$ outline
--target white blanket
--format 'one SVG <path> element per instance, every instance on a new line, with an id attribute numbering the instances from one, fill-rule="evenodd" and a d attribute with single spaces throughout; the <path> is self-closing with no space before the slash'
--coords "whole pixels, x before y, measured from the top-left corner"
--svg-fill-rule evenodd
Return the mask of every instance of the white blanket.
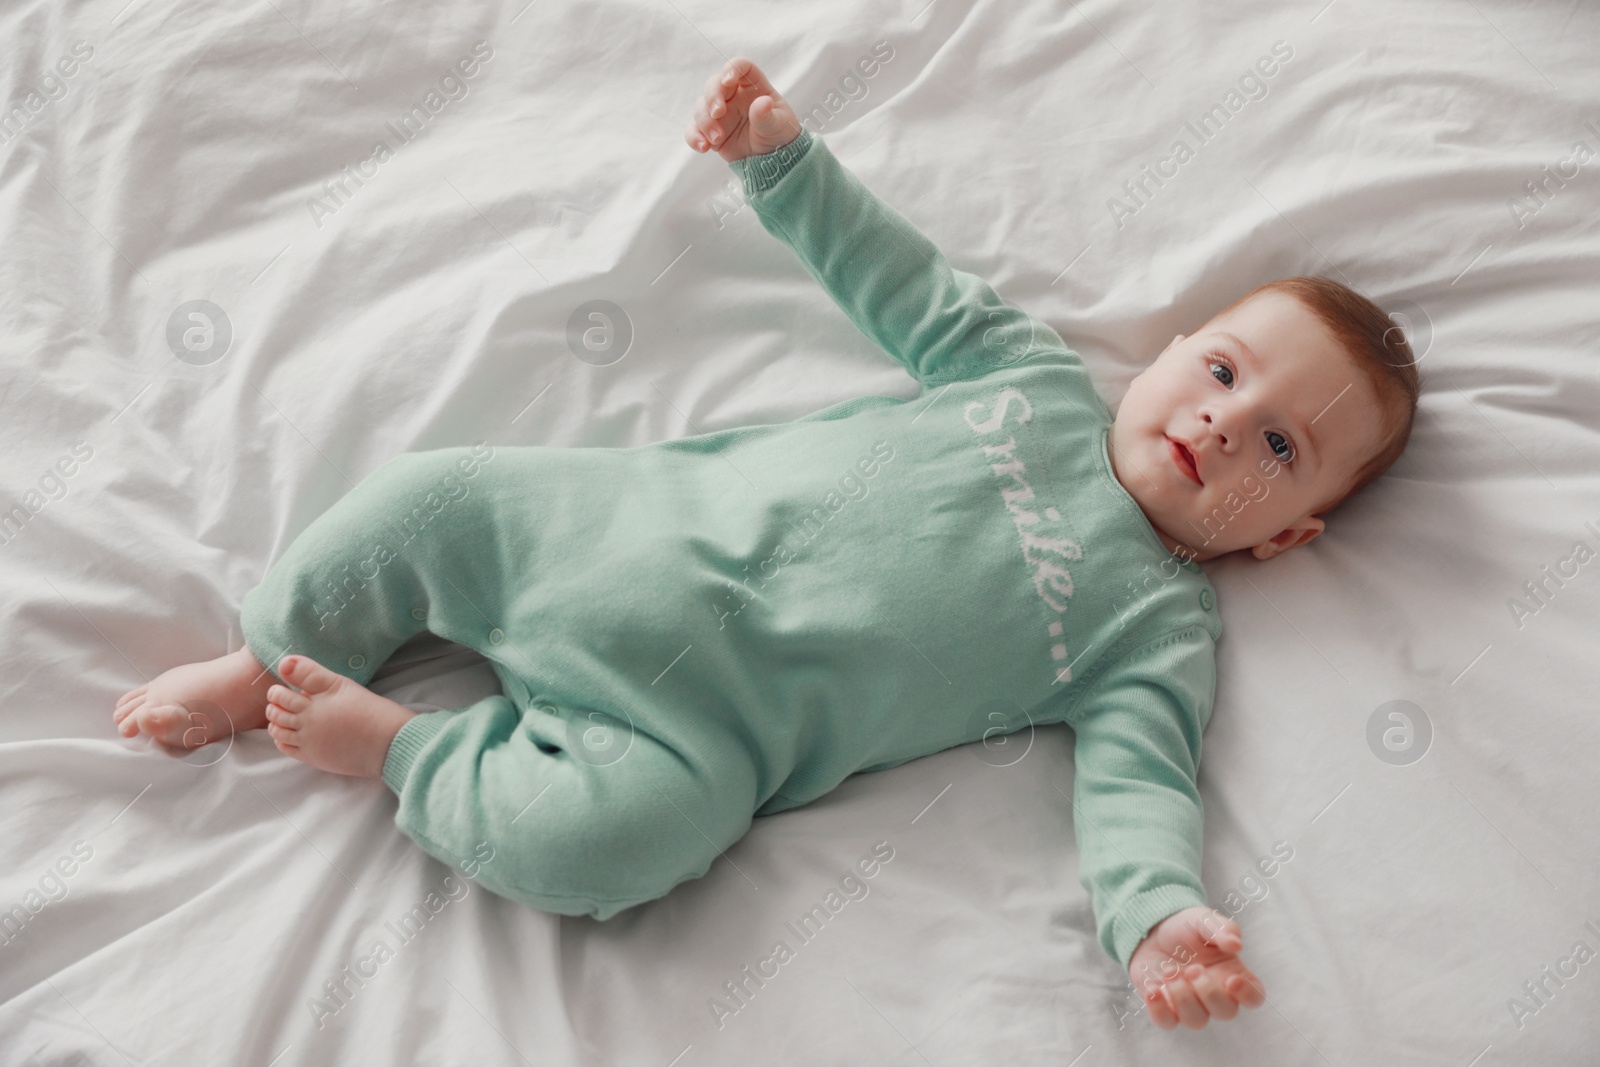
<path id="1" fill-rule="evenodd" d="M 0 545 L 0 909 L 0 1064 L 859 1064 L 1593 1064 L 1600 986 L 1594 633 L 1600 625 L 1600 298 L 1600 18 L 1591 6 L 1471 2 L 1128 5 L 1108 3 L 719 4 L 645 0 L 426 5 L 18 1 L 0 13 L 0 504 L 14 517 Z M 1423 357 L 1424 394 L 1411 448 L 1385 479 L 1335 513 L 1325 536 L 1279 560 L 1209 563 L 1224 617 L 1217 710 L 1205 740 L 1206 885 L 1239 920 L 1271 1004 L 1203 1032 L 1159 1032 L 1128 1010 L 1126 977 L 1096 944 L 1071 832 L 1072 734 L 1045 728 L 1001 759 L 973 745 L 851 780 L 813 806 L 763 820 L 702 879 L 605 923 L 551 917 L 492 896 L 427 856 L 393 827 L 394 798 L 378 783 L 325 776 L 279 754 L 261 730 L 180 759 L 112 731 L 115 696 L 171 666 L 239 648 L 238 604 L 298 532 L 392 454 L 467 443 L 625 446 L 803 415 L 857 394 L 915 395 L 914 382 L 860 335 L 742 202 L 726 165 L 685 147 L 693 97 L 726 57 L 754 57 L 854 172 L 947 252 L 1079 347 L 1111 402 L 1165 344 L 1256 283 L 1300 272 L 1343 278 L 1401 315 Z M 475 656 L 421 641 L 390 665 L 378 687 L 415 706 L 458 707 L 496 684 Z M 881 841 L 894 858 L 809 941 L 788 928 Z M 605 358 L 569 341 L 577 310 L 598 299 L 623 309 Z M 758 983 L 748 977 L 782 940 L 794 955 Z"/>

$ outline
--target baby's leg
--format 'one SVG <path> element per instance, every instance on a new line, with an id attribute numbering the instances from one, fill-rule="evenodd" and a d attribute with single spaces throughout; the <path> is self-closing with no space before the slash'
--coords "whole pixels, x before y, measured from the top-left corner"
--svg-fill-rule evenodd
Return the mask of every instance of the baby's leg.
<path id="1" fill-rule="evenodd" d="M 461 463 L 469 463 L 467 448 L 399 455 L 378 468 L 303 531 L 245 599 L 241 615 L 246 647 L 218 659 L 176 667 L 120 697 L 113 715 L 118 731 L 129 738 L 141 731 L 168 745 L 192 748 L 237 731 L 267 726 L 267 692 L 277 680 L 269 669 L 288 653 L 297 653 L 364 683 L 402 642 L 433 624 L 442 635 L 469 645 L 476 633 L 450 634 L 441 623 L 462 615 L 469 618 L 488 600 L 465 575 L 474 563 L 473 538 L 494 532 L 481 518 L 482 493 L 470 491 L 485 480 L 481 475 L 468 483 Z M 455 599 L 450 612 L 438 610 L 440 598 Z M 472 591 L 466 600 L 458 592 L 464 584 Z"/>
<path id="2" fill-rule="evenodd" d="M 670 747 L 620 717 L 542 702 L 523 711 L 505 697 L 494 695 L 460 711 L 422 713 L 412 717 L 395 737 L 383 766 L 382 780 L 400 796 L 396 824 L 434 857 L 463 870 L 489 890 L 544 911 L 606 919 L 622 909 L 664 896 L 678 883 L 704 875 L 749 828 L 759 798 L 755 768 L 738 739 L 711 728 L 687 749 Z M 724 875 L 743 882 L 746 874 L 735 867 Z"/>
<path id="3" fill-rule="evenodd" d="M 114 721 L 120 734 L 129 738 L 142 731 L 158 741 L 174 747 L 193 748 L 236 732 L 266 726 L 267 691 L 275 679 L 245 647 L 219 658 L 172 668 L 151 681 L 122 695 L 114 711 Z"/>
<path id="4" fill-rule="evenodd" d="M 512 540 L 520 518 L 506 501 L 529 496 L 531 490 L 506 476 L 510 456 L 497 456 L 491 465 L 464 447 L 401 454 L 381 465 L 300 533 L 241 604 L 241 626 L 246 644 L 264 665 L 278 672 L 285 656 L 298 655 L 361 685 L 368 683 L 387 659 L 409 639 L 426 630 L 490 656 L 518 654 L 506 637 L 512 629 L 506 606 L 531 579 L 532 559 L 505 559 L 498 549 Z"/>

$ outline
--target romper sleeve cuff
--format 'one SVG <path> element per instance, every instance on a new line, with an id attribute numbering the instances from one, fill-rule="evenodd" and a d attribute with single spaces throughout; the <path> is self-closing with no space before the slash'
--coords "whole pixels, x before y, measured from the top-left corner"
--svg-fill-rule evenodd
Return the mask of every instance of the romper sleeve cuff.
<path id="1" fill-rule="evenodd" d="M 769 153 L 750 156 L 732 162 L 730 166 L 742 179 L 745 194 L 747 198 L 772 187 L 804 156 L 815 138 L 809 129 L 803 127 L 800 135 L 787 144 Z"/>
<path id="2" fill-rule="evenodd" d="M 384 783 L 397 795 L 401 794 L 412 765 L 423 750 L 448 723 L 452 713 L 447 711 L 416 713 L 399 731 L 390 744 L 383 767 L 381 776 Z"/>
<path id="3" fill-rule="evenodd" d="M 1164 885 L 1140 892 L 1127 901 L 1119 911 L 1112 923 L 1112 938 L 1115 957 L 1126 971 L 1133 952 L 1155 925 L 1172 914 L 1193 906 L 1207 906 L 1207 901 L 1188 887 L 1177 885 Z"/>

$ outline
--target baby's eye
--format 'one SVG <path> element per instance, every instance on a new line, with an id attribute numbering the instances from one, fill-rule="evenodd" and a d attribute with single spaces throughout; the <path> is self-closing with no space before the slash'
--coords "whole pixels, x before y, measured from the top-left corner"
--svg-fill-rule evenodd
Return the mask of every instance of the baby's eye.
<path id="1" fill-rule="evenodd" d="M 1282 435 L 1274 431 L 1268 431 L 1266 436 L 1269 446 L 1280 461 L 1286 464 L 1292 462 L 1294 455 L 1294 450 L 1291 442 Z"/>
<path id="2" fill-rule="evenodd" d="M 1231 388 L 1234 381 L 1234 373 L 1232 369 L 1227 363 L 1214 358 L 1209 365 L 1214 377 L 1224 385 Z M 1216 371 L 1223 372 L 1219 375 Z"/>

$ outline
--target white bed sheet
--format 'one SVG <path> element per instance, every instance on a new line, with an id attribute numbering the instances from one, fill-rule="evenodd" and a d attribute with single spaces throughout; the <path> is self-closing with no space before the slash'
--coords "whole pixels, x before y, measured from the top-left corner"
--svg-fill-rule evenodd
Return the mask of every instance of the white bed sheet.
<path id="1" fill-rule="evenodd" d="M 56 897 L 0 942 L 0 1062 L 7 1064 L 1070 1064 L 1594 1064 L 1600 962 L 1562 964 L 1578 941 L 1600 951 L 1594 636 L 1600 623 L 1600 563 L 1581 565 L 1532 612 L 1509 605 L 1583 543 L 1599 550 L 1600 158 L 1576 165 L 1575 141 L 1600 150 L 1600 17 L 1586 4 L 1296 2 L 1143 6 L 1107 3 L 714 4 L 698 0 L 426 5 L 32 2 L 0 12 L 0 105 L 26 109 L 0 148 L 0 504 L 42 505 L 0 550 L 0 907 L 44 886 Z M 1297 272 L 1338 276 L 1411 317 L 1426 385 L 1411 449 L 1383 481 L 1338 512 L 1325 537 L 1279 561 L 1208 564 L 1224 609 L 1217 711 L 1205 741 L 1206 883 L 1219 903 L 1231 892 L 1271 1005 L 1200 1034 L 1117 1021 L 1124 978 L 1097 945 L 1070 832 L 1071 732 L 1050 727 L 1006 768 L 965 747 L 850 781 L 814 805 L 759 822 L 704 878 L 604 924 L 546 916 L 469 887 L 404 944 L 389 926 L 451 874 L 396 831 L 384 787 L 320 774 L 279 755 L 261 731 L 180 760 L 112 733 L 113 698 L 167 667 L 239 647 L 239 601 L 298 532 L 389 455 L 462 443 L 628 445 L 801 415 L 864 392 L 914 396 L 917 386 L 855 330 L 738 199 L 724 164 L 689 152 L 680 136 L 695 92 L 726 56 L 753 56 L 798 105 L 827 109 L 820 130 L 840 158 L 948 253 L 1078 346 L 1112 402 L 1157 350 L 1252 284 Z M 708 1006 L 812 905 L 878 840 L 895 850 L 875 880 L 729 1018 Z M 396 699 L 448 708 L 494 689 L 482 661 L 419 642 L 382 679 Z M 635 333 L 626 357 L 605 367 L 579 361 L 565 342 L 573 310 L 595 298 L 621 305 Z M 1233 87 L 1241 106 L 1166 182 L 1118 212 L 1108 203 Z M 1368 745 L 1368 718 L 1389 700 L 1414 701 L 1433 728 L 1420 762 L 1385 764 Z M 233 333 L 224 353 L 175 358 L 168 321 L 193 299 L 221 307 Z M 407 144 L 388 128 L 482 40 L 493 53 Z M 894 51 L 872 78 L 829 96 L 879 41 Z M 1259 89 L 1240 80 L 1278 41 L 1293 53 Z M 1537 1002 L 1522 990 L 1545 966 L 1578 970 Z M 370 974 L 341 1001 L 314 1002 L 348 965 Z M 348 165 L 368 176 L 335 199 L 324 186 Z M 1293 858 L 1247 882 L 1274 847 Z M 1544 197 L 1511 205 L 1548 172 Z M 381 938 L 393 958 L 361 964 Z"/>

